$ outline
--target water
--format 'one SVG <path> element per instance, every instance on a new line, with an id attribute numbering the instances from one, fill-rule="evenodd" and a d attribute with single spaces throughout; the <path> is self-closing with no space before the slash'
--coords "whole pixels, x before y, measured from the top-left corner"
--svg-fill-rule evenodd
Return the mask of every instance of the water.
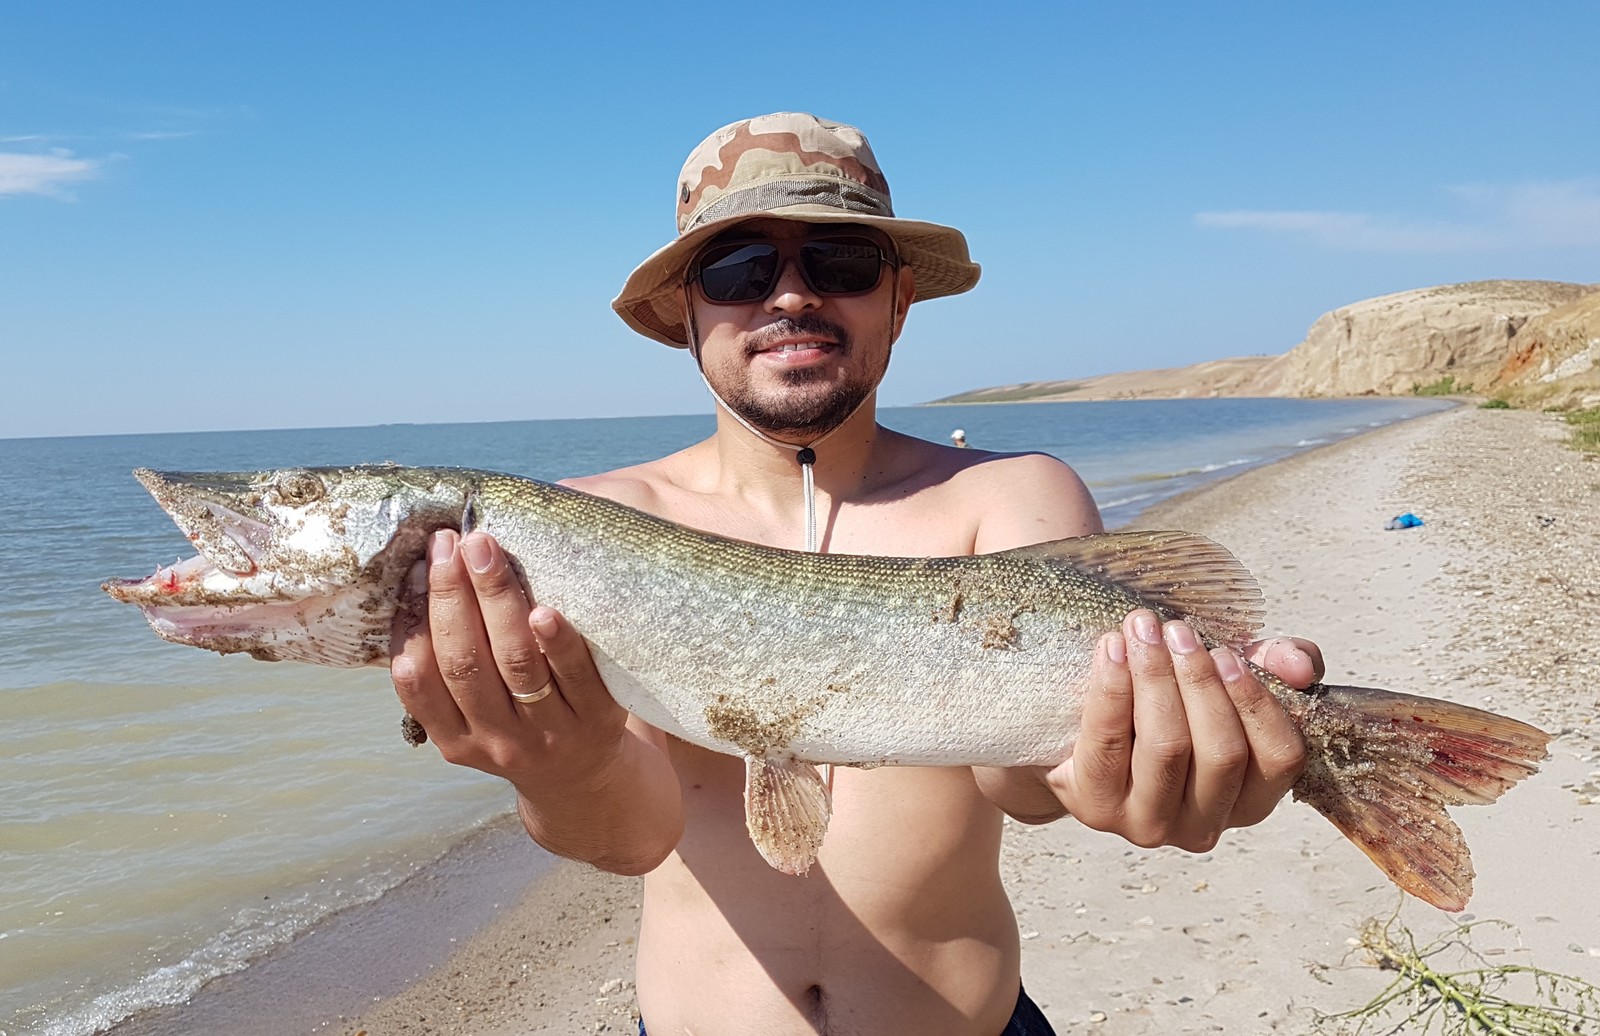
<path id="1" fill-rule="evenodd" d="M 185 470 L 242 469 L 391 460 L 408 464 L 459 464 L 556 479 L 636 463 L 688 445 L 711 432 L 710 416 L 18 440 L 0 440 L 0 759 L 0 1035 L 81 1036 L 149 1005 L 182 1002 L 207 980 L 239 968 L 332 911 L 375 898 L 511 805 L 503 783 L 404 747 L 397 732 L 400 712 L 384 673 L 258 663 L 165 644 L 150 634 L 136 612 L 103 596 L 97 585 L 108 576 L 138 575 L 192 551 L 128 472 L 137 466 Z M 1193 485 L 1441 405 L 1425 400 L 1198 400 L 891 409 L 880 416 L 889 427 L 941 441 L 958 425 L 980 449 L 1045 451 L 1074 464 L 1115 526 L 1155 502 Z"/>

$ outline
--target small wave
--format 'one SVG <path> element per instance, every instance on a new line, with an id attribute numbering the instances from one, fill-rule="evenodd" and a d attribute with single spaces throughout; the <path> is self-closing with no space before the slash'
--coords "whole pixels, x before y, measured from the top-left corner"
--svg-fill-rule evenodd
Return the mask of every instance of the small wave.
<path id="1" fill-rule="evenodd" d="M 1125 496 L 1105 499 L 1097 501 L 1099 507 L 1104 510 L 1126 507 L 1155 499 L 1163 494 L 1147 492 Z"/>
<path id="2" fill-rule="evenodd" d="M 1255 465 L 1263 462 L 1261 458 L 1244 457 L 1218 462 L 1214 462 L 1174 471 L 1144 473 L 1135 475 L 1123 481 L 1137 483 L 1158 483 L 1210 474 L 1235 467 Z"/>
<path id="3" fill-rule="evenodd" d="M 1333 439 L 1325 437 L 1303 438 L 1294 443 L 1294 448 L 1307 448 L 1324 444 L 1334 441 Z"/>
<path id="4" fill-rule="evenodd" d="M 1206 474 L 1241 466 L 1248 466 L 1261 463 L 1260 458 L 1236 458 L 1231 460 L 1202 466 L 1197 473 Z"/>
<path id="5" fill-rule="evenodd" d="M 425 865 L 426 861 L 352 878 L 348 888 L 336 888 L 331 893 L 309 893 L 269 908 L 252 907 L 237 914 L 232 925 L 177 963 L 160 967 L 125 987 L 102 994 L 85 1005 L 53 1019 L 37 1033 L 41 1036 L 85 1036 L 104 1031 L 143 1010 L 185 1004 L 202 986 L 219 977 L 239 971 L 270 950 L 289 941 L 334 912 L 376 900 Z"/>

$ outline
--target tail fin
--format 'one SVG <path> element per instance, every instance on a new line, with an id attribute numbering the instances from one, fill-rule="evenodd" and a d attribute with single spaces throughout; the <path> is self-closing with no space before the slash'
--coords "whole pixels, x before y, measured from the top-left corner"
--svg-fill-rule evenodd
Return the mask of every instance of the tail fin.
<path id="1" fill-rule="evenodd" d="M 1301 719 L 1309 757 L 1307 768 L 1293 788 L 1294 799 L 1309 802 L 1369 856 L 1402 889 L 1443 910 L 1462 911 L 1471 895 L 1473 873 L 1469 851 L 1461 832 L 1444 811 L 1447 805 L 1488 804 L 1517 782 L 1537 771 L 1537 763 L 1545 757 L 1550 735 L 1519 721 L 1459 704 L 1376 689 L 1320 685 L 1307 692 L 1311 699 Z"/>

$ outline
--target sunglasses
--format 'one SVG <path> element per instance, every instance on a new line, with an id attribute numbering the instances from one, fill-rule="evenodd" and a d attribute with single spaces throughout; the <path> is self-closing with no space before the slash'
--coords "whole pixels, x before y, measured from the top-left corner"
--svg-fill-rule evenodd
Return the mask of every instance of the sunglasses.
<path id="1" fill-rule="evenodd" d="M 718 304 L 746 303 L 767 298 L 781 274 L 785 261 L 796 253 L 803 278 L 812 291 L 821 296 L 845 296 L 865 294 L 879 286 L 884 265 L 897 265 L 895 254 L 875 240 L 857 235 L 809 239 L 799 244 L 797 249 L 764 241 L 711 243 L 696 259 L 690 270 L 708 301 Z"/>

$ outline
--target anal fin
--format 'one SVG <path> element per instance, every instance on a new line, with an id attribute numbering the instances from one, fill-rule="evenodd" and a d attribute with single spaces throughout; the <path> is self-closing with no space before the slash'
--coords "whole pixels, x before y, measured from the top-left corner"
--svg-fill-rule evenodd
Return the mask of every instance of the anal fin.
<path id="1" fill-rule="evenodd" d="M 780 759 L 746 756 L 745 808 L 748 831 L 758 851 L 769 864 L 786 874 L 801 875 L 807 873 L 823 842 L 831 814 L 831 792 L 815 764 L 794 758 Z"/>

